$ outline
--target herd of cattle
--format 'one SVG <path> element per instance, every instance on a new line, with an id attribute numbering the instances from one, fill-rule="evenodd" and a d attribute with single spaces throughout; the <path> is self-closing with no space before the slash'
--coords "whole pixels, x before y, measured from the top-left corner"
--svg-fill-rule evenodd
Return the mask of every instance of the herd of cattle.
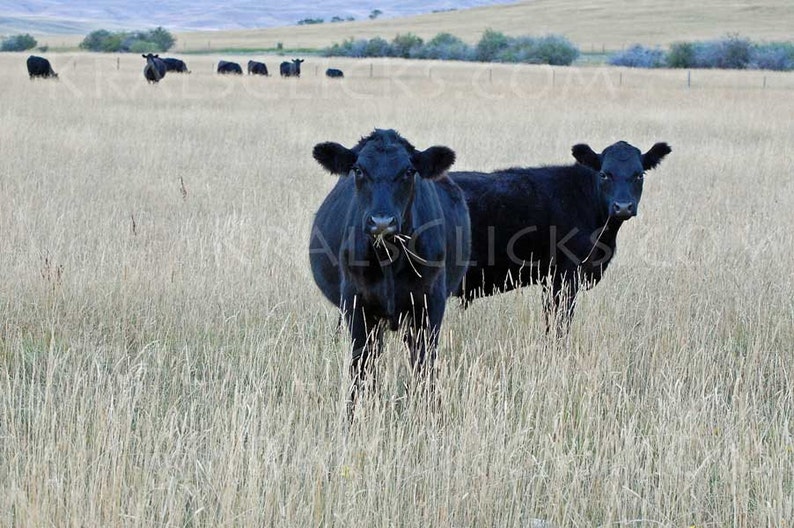
<path id="1" fill-rule="evenodd" d="M 353 381 L 350 400 L 352 405 L 373 367 L 371 361 L 381 350 L 384 329 L 404 329 L 413 367 L 418 373 L 433 364 L 446 302 L 450 296 L 460 297 L 464 308 L 478 297 L 489 296 L 532 284 L 542 284 L 547 332 L 566 334 L 573 316 L 577 293 L 598 283 L 615 254 L 617 233 L 624 222 L 637 214 L 645 172 L 655 168 L 672 149 L 662 141 L 644 153 L 622 140 L 597 153 L 584 143 L 572 146 L 573 165 L 505 169 L 497 172 L 448 172 L 457 157 L 449 147 L 435 145 L 421 152 L 394 130 L 376 130 L 350 149 L 333 142 L 318 143 L 312 152 L 316 161 L 332 174 L 341 176 L 316 213 L 309 244 L 310 261 L 313 278 L 325 297 L 340 309 L 351 336 L 353 354 L 350 370 Z M 147 54 L 144 75 L 149 82 L 159 82 L 169 71 L 191 73 L 184 61 Z M 26 62 L 30 77 L 57 77 L 48 60 L 31 55 Z M 300 76 L 301 59 L 280 63 L 281 76 Z M 239 63 L 218 61 L 218 74 L 243 74 Z M 266 64 L 249 60 L 248 74 L 269 75 Z M 327 69 L 328 77 L 343 77 L 341 70 Z"/>
<path id="2" fill-rule="evenodd" d="M 403 327 L 414 370 L 420 372 L 433 363 L 447 297 L 461 297 L 464 306 L 476 299 L 532 284 L 542 284 L 547 331 L 564 335 L 573 315 L 577 292 L 598 283 L 615 253 L 617 233 L 624 222 L 637 214 L 645 172 L 656 167 L 672 149 L 665 143 L 657 143 L 645 153 L 622 140 L 597 153 L 584 143 L 573 146 L 574 165 L 506 169 L 495 172 L 447 172 L 455 160 L 455 153 L 446 146 L 433 146 L 421 152 L 394 130 L 376 130 L 350 149 L 332 141 L 315 145 L 312 156 L 330 173 L 341 176 L 316 213 L 309 244 L 310 262 L 314 280 L 326 298 L 339 307 L 350 332 L 353 354 L 350 370 L 353 381 L 349 402 L 352 406 L 373 368 L 371 359 L 378 355 L 386 326 L 393 331 Z"/>
<path id="3" fill-rule="evenodd" d="M 145 79 L 151 83 L 158 83 L 168 72 L 185 73 L 191 73 L 184 61 L 176 58 L 160 58 L 158 54 L 149 53 L 141 55 L 146 61 L 143 71 Z M 27 59 L 27 67 L 30 78 L 57 78 L 58 74 L 54 72 L 50 63 L 46 58 L 32 55 Z M 290 61 L 285 61 L 280 64 L 280 76 L 285 77 L 300 77 L 303 59 L 294 59 Z M 216 70 L 218 74 L 237 74 L 242 75 L 243 71 L 239 63 L 223 60 L 219 60 Z M 252 60 L 248 60 L 247 71 L 249 75 L 257 75 L 270 76 L 265 63 Z M 328 68 L 325 75 L 331 78 L 341 78 L 345 75 L 341 70 L 334 68 Z"/>

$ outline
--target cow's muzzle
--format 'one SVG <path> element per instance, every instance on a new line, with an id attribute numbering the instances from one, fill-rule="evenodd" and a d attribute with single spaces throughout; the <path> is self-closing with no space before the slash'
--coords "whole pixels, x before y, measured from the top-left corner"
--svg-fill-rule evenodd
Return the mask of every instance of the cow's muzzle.
<path id="1" fill-rule="evenodd" d="M 611 216 L 617 219 L 625 220 L 637 215 L 637 208 L 635 202 L 613 202 L 611 209 Z"/>
<path id="2" fill-rule="evenodd" d="M 366 223 L 366 228 L 371 236 L 376 237 L 390 236 L 396 234 L 398 230 L 397 222 L 394 216 L 370 216 Z"/>

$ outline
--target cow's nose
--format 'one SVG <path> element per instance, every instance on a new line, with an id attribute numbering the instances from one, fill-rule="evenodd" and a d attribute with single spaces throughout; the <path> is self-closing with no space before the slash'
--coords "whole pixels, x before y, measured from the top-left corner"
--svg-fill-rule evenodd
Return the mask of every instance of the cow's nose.
<path id="1" fill-rule="evenodd" d="M 626 219 L 632 217 L 636 215 L 636 208 L 634 202 L 614 202 L 612 206 L 612 216 L 613 216 L 619 219 Z"/>
<path id="2" fill-rule="evenodd" d="M 397 230 L 396 219 L 392 216 L 371 216 L 368 221 L 368 228 L 371 235 L 376 236 L 393 235 Z"/>

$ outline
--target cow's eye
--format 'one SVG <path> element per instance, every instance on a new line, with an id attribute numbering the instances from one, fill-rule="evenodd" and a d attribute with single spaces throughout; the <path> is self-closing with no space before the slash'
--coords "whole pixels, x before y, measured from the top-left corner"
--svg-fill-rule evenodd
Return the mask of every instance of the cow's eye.
<path id="1" fill-rule="evenodd" d="M 636 174 L 635 174 L 634 178 L 638 181 L 642 181 L 644 178 L 645 174 L 641 172 Z"/>
<path id="2" fill-rule="evenodd" d="M 607 181 L 612 179 L 612 175 L 610 173 L 606 172 L 600 172 L 600 179 L 603 181 Z"/>
<path id="3" fill-rule="evenodd" d="M 360 167 L 354 166 L 351 170 L 352 173 L 356 180 L 361 180 L 363 177 L 363 172 Z"/>
<path id="4" fill-rule="evenodd" d="M 417 173 L 416 169 L 412 168 L 409 168 L 403 172 L 402 178 L 404 181 L 408 181 L 413 179 L 416 175 Z"/>

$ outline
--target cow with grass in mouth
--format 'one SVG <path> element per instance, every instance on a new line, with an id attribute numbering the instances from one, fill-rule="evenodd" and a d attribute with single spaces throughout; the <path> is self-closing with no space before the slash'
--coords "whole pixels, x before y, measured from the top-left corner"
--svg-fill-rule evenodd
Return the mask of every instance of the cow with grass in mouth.
<path id="1" fill-rule="evenodd" d="M 350 398 L 351 409 L 368 374 L 374 377 L 371 361 L 379 353 L 384 329 L 405 328 L 404 339 L 410 350 L 412 366 L 417 373 L 432 368 L 447 297 L 458 288 L 468 262 L 470 242 L 469 216 L 463 194 L 447 176 L 447 170 L 455 160 L 455 153 L 446 146 L 434 146 L 421 152 L 393 130 L 376 130 L 349 149 L 337 143 L 320 143 L 314 147 L 313 156 L 328 171 L 340 177 L 316 213 L 310 241 L 311 268 L 316 283 L 326 298 L 340 308 L 351 335 L 353 354 L 350 370 L 353 382 Z"/>
<path id="2" fill-rule="evenodd" d="M 461 188 L 466 196 L 472 223 L 472 261 L 461 287 L 456 293 L 467 304 L 477 297 L 488 296 L 535 283 L 543 283 L 547 329 L 551 329 L 552 315 L 556 316 L 558 331 L 566 331 L 574 312 L 576 296 L 581 287 L 590 287 L 598 283 L 616 251 L 616 238 L 621 225 L 637 214 L 645 173 L 656 167 L 672 149 L 665 143 L 657 143 L 646 153 L 623 141 L 619 141 L 598 154 L 585 144 L 576 144 L 571 151 L 578 163 L 574 165 L 513 168 L 490 173 L 474 172 L 456 172 L 449 175 Z"/>

